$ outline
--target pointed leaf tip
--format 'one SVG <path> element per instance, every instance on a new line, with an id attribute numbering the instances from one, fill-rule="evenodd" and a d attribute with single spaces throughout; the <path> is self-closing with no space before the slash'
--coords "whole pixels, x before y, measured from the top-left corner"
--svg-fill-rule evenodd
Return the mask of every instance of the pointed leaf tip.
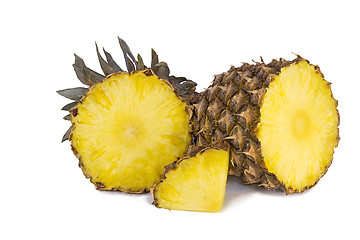
<path id="1" fill-rule="evenodd" d="M 83 67 L 82 71 L 85 79 L 89 82 L 90 85 L 100 82 L 106 77 L 94 71 L 89 68 L 85 67 Z"/>
<path id="2" fill-rule="evenodd" d="M 80 57 L 74 53 L 75 59 L 75 63 L 74 64 L 80 67 L 86 66 L 84 60 Z"/>
<path id="3" fill-rule="evenodd" d="M 156 66 L 159 62 L 158 56 L 154 49 L 151 49 L 151 69 L 155 72 L 153 73 L 157 74 L 158 67 Z"/>
<path id="4" fill-rule="evenodd" d="M 128 55 L 135 65 L 137 65 L 137 62 L 129 47 L 125 41 L 119 37 L 118 36 L 118 40 L 121 48 L 124 54 L 124 56 Z M 126 59 L 125 60 L 126 62 Z"/>
<path id="5" fill-rule="evenodd" d="M 69 120 L 70 122 L 71 118 L 71 114 L 69 114 L 63 117 L 64 120 Z"/>
<path id="6" fill-rule="evenodd" d="M 62 138 L 62 141 L 60 142 L 63 142 L 67 140 L 69 140 L 70 135 L 73 129 L 73 126 L 70 126 L 70 127 L 65 133 Z"/>
<path id="7" fill-rule="evenodd" d="M 83 73 L 83 68 L 86 67 L 86 66 L 82 58 L 81 58 L 77 55 L 74 52 L 75 59 L 75 63 L 74 61 L 73 67 L 78 79 L 80 80 L 80 82 L 86 85 L 90 85 L 88 81 L 86 79 Z"/>
<path id="8" fill-rule="evenodd" d="M 140 54 L 137 55 L 138 63 L 138 70 L 144 70 L 146 68 L 143 61 L 142 56 L 141 58 Z"/>
<path id="9" fill-rule="evenodd" d="M 102 70 L 105 75 L 110 75 L 110 74 L 115 72 L 115 70 L 104 60 L 99 51 L 98 46 L 95 41 L 97 55 L 98 57 L 98 61 L 99 59 L 100 65 Z"/>
<path id="10" fill-rule="evenodd" d="M 108 64 L 113 68 L 115 72 L 119 72 L 123 71 L 113 59 L 113 58 L 110 53 L 108 53 L 103 47 L 103 51 L 106 57 Z"/>
<path id="11" fill-rule="evenodd" d="M 74 107 L 79 103 L 77 102 L 72 102 L 70 103 L 65 105 L 61 110 L 68 111 Z"/>
<path id="12" fill-rule="evenodd" d="M 135 68 L 135 67 L 133 63 L 126 55 L 127 54 L 124 54 L 124 58 L 126 63 L 127 69 L 129 74 L 136 69 Z"/>
<path id="13" fill-rule="evenodd" d="M 68 98 L 77 102 L 79 102 L 82 97 L 87 93 L 88 89 L 86 88 L 80 87 L 76 87 L 78 88 L 71 88 L 62 90 L 58 90 L 57 93 L 62 96 Z"/>

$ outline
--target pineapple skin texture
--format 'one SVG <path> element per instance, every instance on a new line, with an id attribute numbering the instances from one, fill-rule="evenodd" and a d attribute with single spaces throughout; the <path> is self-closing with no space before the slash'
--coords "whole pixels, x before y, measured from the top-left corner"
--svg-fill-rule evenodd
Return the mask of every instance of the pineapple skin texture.
<path id="1" fill-rule="evenodd" d="M 71 148 L 76 157 L 79 159 L 79 166 L 82 170 L 84 175 L 94 184 L 97 190 L 114 191 L 119 191 L 131 193 L 140 193 L 149 191 L 151 186 L 160 178 L 163 171 L 164 166 L 172 162 L 177 158 L 182 156 L 190 143 L 190 128 L 191 108 L 183 98 L 178 95 L 170 83 L 163 79 L 158 79 L 151 69 L 146 69 L 138 72 L 133 72 L 129 75 L 128 73 L 124 72 L 115 73 L 107 76 L 104 80 L 91 86 L 87 94 L 81 99 L 80 103 L 70 110 L 72 126 L 72 131 L 70 134 L 69 139 L 71 142 Z M 131 183 L 132 176 L 137 176 L 134 174 L 122 177 L 131 185 L 123 186 L 118 184 L 114 185 L 109 184 L 109 180 L 107 183 L 95 176 L 93 169 L 89 169 L 90 165 L 85 162 L 84 158 L 81 154 L 75 141 L 76 125 L 77 119 L 81 106 L 89 95 L 96 90 L 98 91 L 97 86 L 110 79 L 121 77 L 123 75 L 139 77 L 143 78 L 150 77 L 156 78 L 164 86 L 172 92 L 173 98 L 181 102 L 177 104 L 182 108 L 183 108 L 182 119 L 175 123 L 179 124 L 176 130 L 186 134 L 181 137 L 181 140 L 171 137 L 169 141 L 174 141 L 172 153 L 164 146 L 160 146 L 157 150 L 160 152 L 164 150 L 164 157 L 174 155 L 168 159 L 163 159 L 164 161 L 159 169 L 154 173 L 146 173 L 139 172 L 138 175 L 144 174 L 143 175 L 147 182 L 150 178 L 150 182 L 143 187 L 143 181 L 139 178 L 134 179 L 134 183 Z M 124 147 L 120 150 L 124 150 L 134 155 L 138 154 L 138 153 L 131 142 L 123 141 Z M 129 135 L 130 139 L 133 134 L 133 130 L 128 128 L 128 131 L 123 132 L 124 135 Z M 135 158 L 135 169 L 142 169 Z M 102 168 L 110 165 L 105 163 L 106 164 L 98 164 L 97 168 Z M 101 98 L 104 98 L 104 93 L 96 97 L 101 103 Z M 121 175 L 121 173 L 111 174 L 115 177 Z M 127 169 L 133 171 L 130 164 Z M 139 95 L 135 97 L 143 98 L 144 96 Z M 97 153 L 101 156 L 105 153 Z M 141 182 L 139 187 L 137 182 Z M 138 146 L 138 148 L 143 148 L 142 146 Z M 100 174 L 105 177 L 104 173 Z M 146 137 L 150 137 L 148 133 Z M 82 147 L 83 150 L 87 148 Z"/>
<path id="2" fill-rule="evenodd" d="M 293 64 L 297 64 L 303 61 L 310 63 L 298 55 L 294 60 L 288 61 L 283 59 L 273 60 L 269 64 L 261 63 L 250 64 L 245 63 L 239 68 L 231 67 L 229 71 L 215 76 L 213 83 L 205 91 L 200 94 L 199 99 L 195 106 L 192 122 L 194 131 L 194 136 L 192 144 L 205 147 L 210 145 L 215 142 L 222 141 L 228 142 L 230 146 L 230 153 L 229 174 L 240 177 L 243 183 L 248 184 L 257 184 L 271 190 L 282 190 L 287 194 L 295 192 L 301 192 L 314 186 L 322 176 L 326 173 L 328 168 L 331 164 L 332 156 L 329 163 L 323 168 L 323 172 L 313 184 L 297 189 L 288 186 L 273 173 L 269 171 L 266 165 L 262 154 L 261 143 L 258 136 L 258 130 L 261 114 L 261 107 L 263 103 L 264 96 L 269 88 L 270 84 L 280 73 L 285 68 Z M 319 75 L 324 78 L 318 66 L 311 65 Z M 339 131 L 337 127 L 336 147 L 339 140 Z M 339 125 L 339 117 L 338 110 L 336 109 L 338 121 L 337 126 Z M 332 99 L 337 107 L 337 102 L 331 94 Z"/>

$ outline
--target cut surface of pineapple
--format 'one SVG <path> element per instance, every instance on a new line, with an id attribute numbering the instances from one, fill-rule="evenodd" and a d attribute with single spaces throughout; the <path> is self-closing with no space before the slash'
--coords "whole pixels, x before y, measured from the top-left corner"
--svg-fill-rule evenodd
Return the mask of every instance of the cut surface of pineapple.
<path id="1" fill-rule="evenodd" d="M 160 179 L 164 167 L 183 155 L 190 142 L 189 116 L 188 105 L 175 94 L 171 86 L 166 82 L 151 74 L 150 69 L 130 74 L 123 72 L 112 74 L 103 81 L 93 86 L 72 113 L 72 122 L 74 129 L 71 135 L 72 148 L 80 158 L 80 164 L 86 176 L 101 190 L 117 190 L 129 192 L 139 192 L 148 191 L 153 184 Z"/>
<path id="2" fill-rule="evenodd" d="M 229 157 L 228 151 L 211 148 L 202 151 L 191 157 L 182 159 L 168 167 L 164 175 L 165 178 L 159 181 L 152 189 L 154 204 L 158 207 L 176 210 L 211 212 L 217 212 L 221 210 L 224 200 L 227 176 Z"/>
<path id="3" fill-rule="evenodd" d="M 264 162 L 269 171 L 277 176 L 278 179 L 284 183 L 286 187 L 292 191 L 302 191 L 314 185 L 325 172 L 331 163 L 334 150 L 338 143 L 338 123 L 337 102 L 332 95 L 329 83 L 325 81 L 321 73 L 316 68 L 305 60 L 300 61 L 282 69 L 281 73 L 273 79 L 264 97 L 261 109 L 261 114 L 260 121 L 257 132 L 257 136 L 261 143 L 261 150 Z"/>

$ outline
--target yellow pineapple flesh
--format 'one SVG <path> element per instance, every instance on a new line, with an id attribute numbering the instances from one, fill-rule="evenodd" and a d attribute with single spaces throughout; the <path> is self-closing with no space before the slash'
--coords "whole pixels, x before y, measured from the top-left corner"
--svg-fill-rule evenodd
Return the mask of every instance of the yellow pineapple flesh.
<path id="1" fill-rule="evenodd" d="M 189 123 L 190 116 L 187 103 L 175 94 L 168 82 L 161 80 L 148 70 L 130 73 L 123 72 L 112 74 L 103 81 L 91 87 L 89 91 L 72 113 L 72 122 L 74 129 L 70 136 L 73 150 L 80 160 L 80 164 L 86 176 L 101 190 L 117 190 L 129 192 L 139 192 L 148 191 L 153 184 L 159 180 L 164 170 L 164 166 L 169 164 L 184 154 L 190 142 Z"/>
<path id="2" fill-rule="evenodd" d="M 273 79 L 265 95 L 260 109 L 261 113 L 260 122 L 258 126 L 257 135 L 261 143 L 261 152 L 266 166 L 269 172 L 274 173 L 280 181 L 284 183 L 287 188 L 293 191 L 301 191 L 314 185 L 326 171 L 332 160 L 334 149 L 337 145 L 338 141 L 338 124 L 337 101 L 333 99 L 329 83 L 324 80 L 322 74 L 317 71 L 314 66 L 309 64 L 305 59 L 296 64 L 293 64 L 283 69 L 280 74 Z"/>
<path id="3" fill-rule="evenodd" d="M 224 200 L 227 176 L 229 157 L 228 151 L 211 148 L 202 151 L 191 157 L 184 158 L 174 163 L 168 167 L 164 175 L 165 178 L 159 181 L 152 190 L 154 204 L 158 207 L 177 210 L 212 212 L 217 212 L 221 210 Z"/>

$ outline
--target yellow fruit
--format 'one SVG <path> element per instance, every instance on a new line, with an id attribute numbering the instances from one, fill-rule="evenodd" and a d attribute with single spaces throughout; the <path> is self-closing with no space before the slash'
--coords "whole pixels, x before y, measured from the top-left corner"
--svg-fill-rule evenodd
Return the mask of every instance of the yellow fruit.
<path id="1" fill-rule="evenodd" d="M 299 190 L 304 189 L 315 184 L 325 171 L 331 162 L 334 149 L 337 145 L 338 129 L 338 117 L 336 107 L 336 101 L 332 98 L 332 94 L 330 88 L 330 84 L 326 82 L 320 74 L 316 73 L 314 67 L 303 60 L 300 62 L 282 70 L 280 74 L 272 81 L 264 97 L 261 109 L 260 123 L 258 127 L 257 135 L 261 143 L 264 162 L 270 172 L 275 174 L 288 188 Z"/>
<path id="2" fill-rule="evenodd" d="M 154 200 L 154 204 L 158 207 L 177 210 L 212 212 L 217 212 L 221 210 L 224 200 L 227 176 L 228 169 L 229 155 L 228 151 L 215 148 L 209 148 L 201 151 L 196 154 L 190 153 L 191 157 L 186 157 L 168 166 L 165 171 L 164 178 L 157 183 L 152 189 L 152 195 Z"/>
<path id="3" fill-rule="evenodd" d="M 153 184 L 159 180 L 163 172 L 164 166 L 174 161 L 185 153 L 190 142 L 190 131 L 189 122 L 190 116 L 189 107 L 185 101 L 176 95 L 172 87 L 168 82 L 153 75 L 151 70 L 130 73 L 121 72 L 110 75 L 103 81 L 98 83 L 91 87 L 86 95 L 76 107 L 71 110 L 73 129 L 70 135 L 73 150 L 80 160 L 80 164 L 85 175 L 101 190 L 117 190 L 129 192 L 139 192 L 148 191 Z"/>

